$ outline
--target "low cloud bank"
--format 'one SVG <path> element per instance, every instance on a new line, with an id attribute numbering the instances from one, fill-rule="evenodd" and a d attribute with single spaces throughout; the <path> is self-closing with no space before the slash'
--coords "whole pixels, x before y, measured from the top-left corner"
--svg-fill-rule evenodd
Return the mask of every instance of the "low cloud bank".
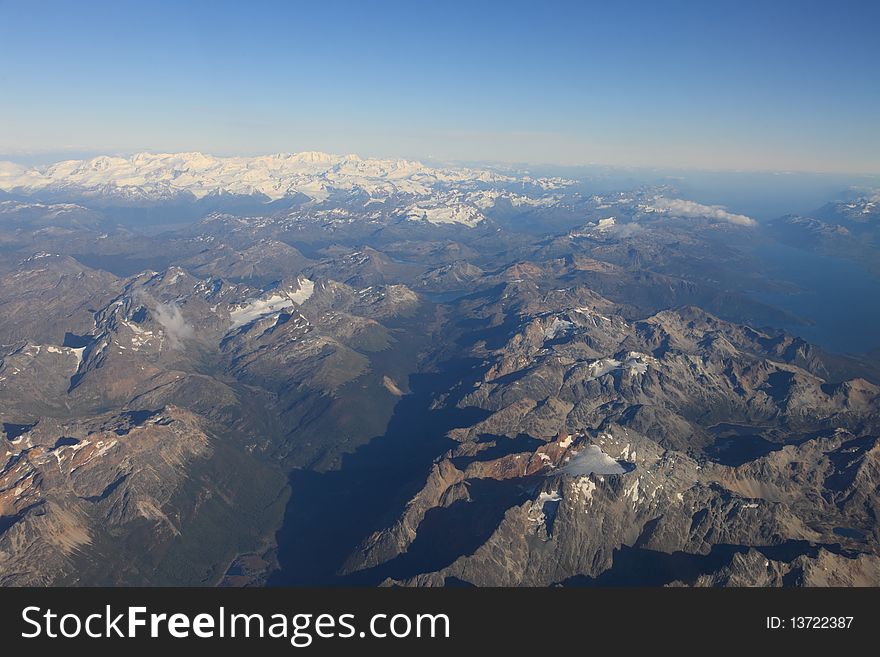
<path id="1" fill-rule="evenodd" d="M 661 197 L 653 201 L 653 208 L 674 216 L 685 217 L 708 218 L 745 226 L 752 226 L 756 224 L 755 220 L 745 215 L 728 212 L 724 207 L 716 205 L 706 205 L 691 201 L 680 199 L 669 199 Z"/>

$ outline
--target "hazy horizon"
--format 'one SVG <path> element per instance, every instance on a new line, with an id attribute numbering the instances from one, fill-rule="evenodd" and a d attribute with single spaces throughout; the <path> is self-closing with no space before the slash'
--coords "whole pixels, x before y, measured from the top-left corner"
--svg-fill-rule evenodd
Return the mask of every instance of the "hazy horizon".
<path id="1" fill-rule="evenodd" d="M 91 150 L 85 149 L 0 152 L 0 162 L 9 162 L 31 168 L 43 167 L 65 161 L 89 160 L 99 157 L 129 158 L 139 154 L 169 154 L 196 153 L 219 158 L 252 158 L 308 152 L 318 152 L 334 156 L 355 155 L 363 159 L 379 159 L 417 161 L 430 166 L 438 166 L 511 169 L 569 170 L 582 172 L 588 170 L 624 173 L 664 175 L 681 174 L 794 176 L 813 176 L 829 178 L 844 177 L 858 179 L 858 184 L 880 184 L 880 171 L 827 171 L 804 169 L 792 169 L 680 166 L 644 164 L 611 164 L 603 162 L 568 163 L 549 161 L 542 161 L 442 158 L 409 154 L 360 152 L 349 149 L 334 151 L 320 148 L 310 149 L 235 152 L 214 151 L 206 149 L 186 150 L 174 150 L 150 148 L 124 149 Z"/>

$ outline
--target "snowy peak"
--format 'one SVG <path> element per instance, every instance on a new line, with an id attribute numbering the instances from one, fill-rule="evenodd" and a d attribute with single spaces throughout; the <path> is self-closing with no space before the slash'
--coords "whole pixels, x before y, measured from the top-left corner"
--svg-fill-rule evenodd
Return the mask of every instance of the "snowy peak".
<path id="1" fill-rule="evenodd" d="M 428 167 L 420 162 L 397 159 L 365 159 L 353 154 L 342 156 L 312 151 L 252 157 L 219 157 L 197 152 L 177 153 L 140 153 L 127 157 L 101 156 L 85 160 L 69 160 L 42 167 L 26 168 L 10 162 L 0 162 L 0 190 L 28 195 L 46 193 L 69 200 L 93 197 L 152 201 L 186 197 L 198 199 L 217 194 L 260 196 L 273 200 L 302 195 L 319 204 L 336 195 L 363 194 L 370 200 L 383 201 L 391 197 L 402 197 L 418 204 L 413 215 L 442 223 L 459 223 L 470 226 L 482 220 L 482 215 L 471 201 L 456 210 L 438 209 L 438 199 L 452 191 L 459 195 L 464 192 L 487 194 L 494 200 L 513 184 L 530 184 L 541 195 L 543 190 L 557 189 L 568 181 L 513 176 L 486 169 Z M 518 202 L 532 203 L 540 201 L 517 196 Z"/>
<path id="2" fill-rule="evenodd" d="M 295 305 L 300 306 L 311 297 L 314 291 L 314 282 L 300 275 L 293 284 L 271 290 L 258 297 L 251 298 L 230 308 L 231 330 L 247 325 L 258 319 L 278 313 Z"/>

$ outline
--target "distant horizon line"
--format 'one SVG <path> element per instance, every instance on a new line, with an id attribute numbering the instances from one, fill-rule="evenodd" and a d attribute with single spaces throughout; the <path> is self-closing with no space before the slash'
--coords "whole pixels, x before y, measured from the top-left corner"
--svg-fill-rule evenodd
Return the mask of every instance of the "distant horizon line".
<path id="1" fill-rule="evenodd" d="M 140 154 L 159 155 L 172 155 L 195 154 L 224 159 L 239 158 L 253 158 L 312 153 L 340 157 L 355 156 L 364 160 L 399 160 L 435 166 L 462 167 L 473 167 L 482 166 L 492 168 L 541 167 L 567 169 L 584 169 L 593 168 L 622 171 L 687 172 L 736 174 L 802 175 L 880 177 L 880 171 L 836 171 L 808 169 L 727 167 L 721 166 L 708 167 L 654 164 L 614 164 L 598 162 L 564 163 L 549 161 L 526 161 L 455 159 L 436 158 L 429 156 L 361 154 L 357 152 L 344 153 L 312 149 L 265 152 L 214 152 L 197 149 L 176 150 L 147 148 L 97 149 L 72 147 L 57 149 L 0 151 L 0 160 L 23 166 L 33 167 L 50 165 L 66 161 L 83 161 L 103 157 L 130 158 Z"/>

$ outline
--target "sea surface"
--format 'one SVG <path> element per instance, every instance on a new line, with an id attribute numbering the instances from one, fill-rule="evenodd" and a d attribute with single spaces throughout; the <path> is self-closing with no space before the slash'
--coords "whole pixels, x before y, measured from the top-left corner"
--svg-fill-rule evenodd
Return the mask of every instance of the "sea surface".
<path id="1" fill-rule="evenodd" d="M 784 326 L 780 327 L 830 351 L 843 354 L 862 354 L 880 349 L 880 279 L 854 262 L 816 254 L 794 247 L 772 242 L 756 246 L 753 253 L 765 266 L 768 274 L 777 280 L 792 284 L 793 290 L 784 292 L 754 292 L 752 297 L 788 311 L 809 322 L 807 326 Z"/>

